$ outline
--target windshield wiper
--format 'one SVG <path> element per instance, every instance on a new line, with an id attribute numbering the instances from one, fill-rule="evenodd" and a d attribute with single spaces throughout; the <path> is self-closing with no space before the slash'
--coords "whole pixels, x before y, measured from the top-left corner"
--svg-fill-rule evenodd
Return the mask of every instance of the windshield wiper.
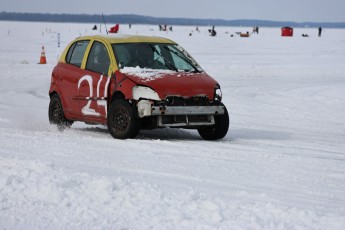
<path id="1" fill-rule="evenodd" d="M 154 45 L 150 44 L 148 45 L 152 48 L 153 52 L 157 53 L 159 56 L 163 58 L 164 62 L 163 64 L 168 67 L 168 68 L 177 72 L 178 72 L 178 69 L 168 60 L 158 51 Z"/>
<path id="2" fill-rule="evenodd" d="M 166 46 L 162 46 L 166 49 L 171 52 L 175 54 L 190 65 L 194 70 L 194 72 L 199 73 L 201 72 L 193 63 L 192 61 L 181 55 L 181 54 L 174 50 Z"/>

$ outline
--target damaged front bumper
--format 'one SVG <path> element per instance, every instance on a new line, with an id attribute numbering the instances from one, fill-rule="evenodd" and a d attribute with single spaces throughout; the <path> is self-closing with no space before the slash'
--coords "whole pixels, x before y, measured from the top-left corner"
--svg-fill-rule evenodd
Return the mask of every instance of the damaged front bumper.
<path id="1" fill-rule="evenodd" d="M 152 115 L 217 115 L 224 114 L 224 106 L 152 106 Z"/>
<path id="2" fill-rule="evenodd" d="M 198 106 L 175 106 L 157 105 L 153 105 L 153 102 L 148 100 L 142 100 L 138 102 L 138 113 L 141 118 L 149 116 L 155 116 L 157 119 L 157 126 L 164 127 L 164 126 L 173 127 L 180 127 L 199 126 L 214 125 L 215 123 L 214 116 L 221 115 L 225 113 L 225 107 L 220 105 Z"/>

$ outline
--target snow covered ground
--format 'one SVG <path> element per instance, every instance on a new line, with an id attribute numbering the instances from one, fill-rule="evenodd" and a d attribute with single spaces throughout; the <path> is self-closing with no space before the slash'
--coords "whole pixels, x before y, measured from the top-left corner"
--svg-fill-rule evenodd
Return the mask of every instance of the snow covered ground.
<path id="1" fill-rule="evenodd" d="M 345 229 L 345 30 L 325 29 L 321 38 L 317 37 L 317 29 L 307 28 L 295 29 L 293 38 L 280 37 L 280 28 L 260 28 L 260 34 L 245 38 L 237 37 L 236 32 L 250 32 L 252 28 L 236 28 L 216 27 L 218 37 L 207 36 L 207 27 L 200 27 L 201 33 L 195 32 L 189 35 L 195 27 L 174 27 L 174 32 L 158 32 L 158 26 L 121 25 L 120 33 L 164 36 L 174 40 L 187 49 L 203 68 L 222 85 L 223 100 L 229 111 L 231 121 L 229 133 L 223 140 L 212 142 L 202 140 L 195 131 L 168 129 L 141 132 L 135 140 L 114 140 L 104 127 L 75 123 L 71 129 L 61 133 L 48 124 L 48 114 L 50 74 L 57 60 L 57 31 L 61 36 L 61 50 L 76 36 L 98 32 L 90 30 L 93 25 L 83 24 L 0 22 L 0 225 L 0 229 L 213 229 Z M 42 45 L 45 46 L 48 65 L 38 65 Z M 306 32 L 310 37 L 302 37 Z"/>

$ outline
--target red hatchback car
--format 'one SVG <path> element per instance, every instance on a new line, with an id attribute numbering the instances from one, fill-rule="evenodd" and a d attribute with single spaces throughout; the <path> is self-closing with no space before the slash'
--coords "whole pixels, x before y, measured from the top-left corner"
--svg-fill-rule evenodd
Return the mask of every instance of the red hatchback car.
<path id="1" fill-rule="evenodd" d="M 226 108 L 221 101 L 222 97 L 219 84 L 202 70 L 196 62 L 184 49 L 174 42 L 168 39 L 157 37 L 113 35 L 109 36 L 90 36 L 80 37 L 71 42 L 65 49 L 52 73 L 50 89 L 49 119 L 50 123 L 58 125 L 59 129 L 71 126 L 74 121 L 80 121 L 90 124 L 102 124 L 107 125 L 110 133 L 114 138 L 123 139 L 136 137 L 141 129 L 149 129 L 165 127 L 197 129 L 201 137 L 207 140 L 215 140 L 223 138 L 228 133 L 229 121 L 229 116 Z"/>

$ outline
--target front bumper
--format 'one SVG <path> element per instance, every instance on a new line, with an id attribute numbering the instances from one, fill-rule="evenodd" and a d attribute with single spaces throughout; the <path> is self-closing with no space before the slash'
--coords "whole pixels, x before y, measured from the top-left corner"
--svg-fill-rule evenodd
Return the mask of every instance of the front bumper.
<path id="1" fill-rule="evenodd" d="M 152 106 L 151 109 L 151 115 L 219 115 L 224 114 L 224 106 Z"/>
<path id="2" fill-rule="evenodd" d="M 190 127 L 203 126 L 214 125 L 215 121 L 214 116 L 221 115 L 225 113 L 225 107 L 220 105 L 214 106 L 177 106 L 157 105 L 153 105 L 152 101 L 143 100 L 138 103 L 138 111 L 141 118 L 150 116 L 154 117 L 157 121 L 157 126 L 164 127 L 164 126 L 173 127 Z"/>
<path id="3" fill-rule="evenodd" d="M 215 124 L 214 115 L 219 115 L 224 114 L 224 106 L 152 106 L 152 115 L 157 117 L 157 126 L 164 127 L 191 127 L 210 126 Z"/>

